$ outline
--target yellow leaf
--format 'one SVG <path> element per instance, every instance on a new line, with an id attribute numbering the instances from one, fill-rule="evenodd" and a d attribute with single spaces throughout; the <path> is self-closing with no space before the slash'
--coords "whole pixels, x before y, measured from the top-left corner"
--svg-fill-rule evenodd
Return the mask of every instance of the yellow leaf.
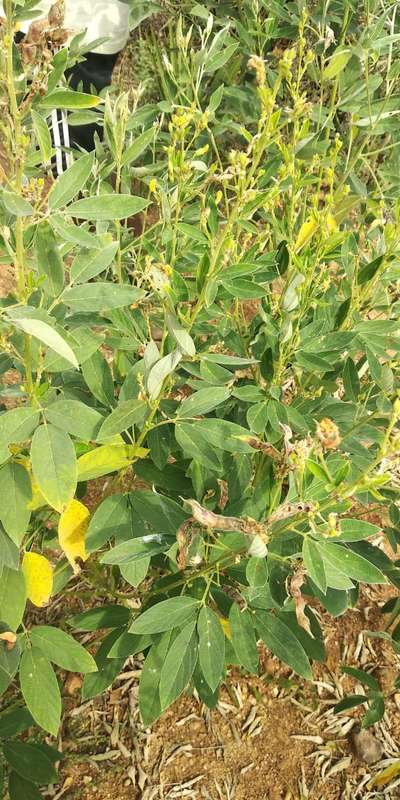
<path id="1" fill-rule="evenodd" d="M 31 552 L 25 552 L 22 563 L 22 571 L 25 579 L 27 595 L 31 602 L 38 607 L 43 607 L 48 603 L 53 589 L 53 569 L 51 563 L 43 556 L 37 553 Z"/>
<path id="2" fill-rule="evenodd" d="M 383 786 L 390 782 L 393 778 L 397 777 L 400 773 L 400 759 L 394 763 L 390 764 L 387 768 L 377 774 L 373 779 L 368 785 L 368 789 L 378 786 L 378 787 Z"/>
<path id="3" fill-rule="evenodd" d="M 137 447 L 133 445 L 113 445 L 107 444 L 96 448 L 80 457 L 78 461 L 78 481 L 82 481 L 97 478 L 115 471 L 127 468 L 138 458 L 143 458 L 150 452 L 144 448 Z"/>
<path id="4" fill-rule="evenodd" d="M 59 543 L 75 573 L 79 573 L 79 566 L 77 563 L 77 559 L 85 561 L 87 558 L 85 543 L 85 537 L 89 523 L 90 513 L 86 506 L 81 503 L 77 500 L 73 499 L 68 505 L 66 509 L 61 515 L 59 520 L 58 531 Z"/>
<path id="5" fill-rule="evenodd" d="M 230 640 L 232 639 L 232 634 L 229 620 L 225 618 L 220 617 L 219 620 L 224 632 L 225 636 Z"/>
<path id="6" fill-rule="evenodd" d="M 302 225 L 300 229 L 296 240 L 294 249 L 296 253 L 309 241 L 317 229 L 318 227 L 318 223 L 316 219 L 310 216 Z"/>

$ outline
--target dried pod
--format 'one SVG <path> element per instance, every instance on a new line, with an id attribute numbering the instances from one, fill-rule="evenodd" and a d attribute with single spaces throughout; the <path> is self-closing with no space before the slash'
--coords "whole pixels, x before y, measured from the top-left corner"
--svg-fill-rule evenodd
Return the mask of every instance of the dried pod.
<path id="1" fill-rule="evenodd" d="M 311 636 L 313 636 L 310 625 L 310 622 L 304 611 L 306 603 L 301 591 L 301 587 L 305 580 L 305 573 L 303 569 L 298 569 L 292 577 L 290 583 L 289 591 L 295 602 L 295 611 L 298 624 Z"/>
<path id="2" fill-rule="evenodd" d="M 48 25 L 47 19 L 44 19 L 32 22 L 28 30 L 26 38 L 26 43 L 31 43 L 38 44 L 43 38 L 44 33 L 47 29 Z"/>
<path id="3" fill-rule="evenodd" d="M 57 28 L 61 27 L 64 21 L 65 11 L 65 4 L 64 0 L 57 0 L 57 2 L 52 5 L 49 11 L 48 16 L 49 26 Z"/>
<path id="4" fill-rule="evenodd" d="M 59 46 L 65 44 L 69 37 L 69 32 L 65 29 L 59 28 L 51 31 L 51 40 L 53 44 Z"/>
<path id="5" fill-rule="evenodd" d="M 32 44 L 27 44 L 23 42 L 21 45 L 20 50 L 21 58 L 24 65 L 27 65 L 35 62 L 37 58 L 37 49 L 36 45 Z"/>
<path id="6" fill-rule="evenodd" d="M 9 651 L 13 650 L 14 647 L 17 639 L 17 637 L 15 633 L 11 631 L 7 631 L 0 633 L 0 640 L 4 641 L 6 649 Z"/>

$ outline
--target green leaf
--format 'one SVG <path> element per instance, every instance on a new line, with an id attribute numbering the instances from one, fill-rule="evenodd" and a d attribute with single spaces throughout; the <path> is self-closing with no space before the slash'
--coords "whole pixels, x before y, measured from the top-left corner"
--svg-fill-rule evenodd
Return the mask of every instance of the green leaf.
<path id="1" fill-rule="evenodd" d="M 52 152 L 52 142 L 48 124 L 45 119 L 32 108 L 30 113 L 31 113 L 35 136 L 40 149 L 42 159 L 45 164 L 50 161 Z"/>
<path id="2" fill-rule="evenodd" d="M 31 628 L 29 635 L 32 645 L 40 650 L 48 659 L 62 668 L 71 671 L 84 673 L 96 671 L 96 664 L 93 658 L 87 650 L 69 635 L 59 628 L 51 626 L 42 625 Z"/>
<path id="3" fill-rule="evenodd" d="M 90 480 L 127 468 L 133 463 L 136 458 L 146 455 L 148 451 L 142 448 L 137 448 L 133 445 L 115 444 L 111 444 L 98 447 L 80 457 L 78 461 L 78 482 Z"/>
<path id="4" fill-rule="evenodd" d="M 259 658 L 254 627 L 252 621 L 252 614 L 247 610 L 241 611 L 237 603 L 233 603 L 229 615 L 229 621 L 232 634 L 232 645 L 239 660 L 245 669 L 252 673 L 258 673 Z"/>
<path id="5" fill-rule="evenodd" d="M 32 500 L 31 482 L 27 471 L 21 464 L 10 461 L 0 469 L 0 519 L 6 531 L 15 544 L 19 547 L 27 530 L 31 514 L 28 504 Z"/>
<path id="6" fill-rule="evenodd" d="M 104 499 L 96 509 L 90 521 L 88 530 L 85 539 L 86 548 L 88 552 L 92 552 L 103 546 L 111 537 L 115 537 L 117 541 L 121 537 L 126 538 L 131 538 L 134 534 L 132 528 L 133 519 L 132 516 L 132 509 L 126 496 L 121 494 L 114 494 Z"/>
<path id="7" fill-rule="evenodd" d="M 100 559 L 100 563 L 111 565 L 126 565 L 167 551 L 171 547 L 172 543 L 171 539 L 161 534 L 154 533 L 132 539 L 121 543 L 104 554 Z"/>
<path id="8" fill-rule="evenodd" d="M 119 246 L 118 242 L 113 242 L 100 250 L 95 249 L 84 252 L 79 252 L 72 263 L 70 271 L 70 282 L 76 284 L 86 283 L 106 269 L 113 261 Z"/>
<path id="9" fill-rule="evenodd" d="M 251 280 L 244 278 L 238 278 L 235 280 L 230 280 L 226 278 L 221 281 L 223 286 L 229 294 L 242 300 L 249 299 L 254 299 L 264 297 L 266 294 L 266 289 L 262 286 L 257 284 Z"/>
<path id="10" fill-rule="evenodd" d="M 98 105 L 103 102 L 102 98 L 91 94 L 80 92 L 72 91 L 68 89 L 58 89 L 48 94 L 43 96 L 40 101 L 40 107 L 46 109 L 62 109 L 71 110 L 91 108 Z"/>
<path id="11" fill-rule="evenodd" d="M 39 420 L 39 412 L 35 409 L 27 407 L 19 407 L 0 414 L 0 461 L 9 457 L 9 453 L 6 447 L 10 444 L 23 442 L 31 436 L 37 425 Z M 5 456 L 3 459 L 3 451 Z"/>
<path id="12" fill-rule="evenodd" d="M 30 713 L 25 707 L 21 707 L 14 710 L 0 715 L 0 738 L 8 739 L 23 733 L 28 728 L 34 725 L 34 721 Z"/>
<path id="13" fill-rule="evenodd" d="M 22 621 L 25 609 L 26 601 L 26 589 L 24 576 L 21 570 L 14 570 L 5 565 L 1 574 L 0 587 L 0 619 L 4 621 L 13 631 L 17 630 Z"/>
<path id="14" fill-rule="evenodd" d="M 77 465 L 74 447 L 70 438 L 66 433 L 49 424 L 45 424 L 37 427 L 32 440 L 31 451 L 32 471 L 39 488 L 49 505 L 61 513 L 74 496 L 77 484 Z"/>
<path id="15" fill-rule="evenodd" d="M 211 609 L 204 606 L 201 610 L 198 619 L 197 628 L 199 639 L 199 661 L 205 680 L 213 692 L 219 684 L 224 672 L 225 654 L 225 636 L 220 622 L 218 617 Z"/>
<path id="16" fill-rule="evenodd" d="M 94 353 L 85 362 L 82 366 L 82 373 L 85 381 L 91 392 L 98 401 L 107 407 L 114 405 L 114 382 L 110 367 L 101 352 L 98 350 Z"/>
<path id="17" fill-rule="evenodd" d="M 105 418 L 95 409 L 78 400 L 60 398 L 43 410 L 47 421 L 69 434 L 86 441 L 95 441 Z"/>
<path id="18" fill-rule="evenodd" d="M 349 666 L 342 666 L 342 672 L 353 677 L 358 681 L 364 684 L 374 691 L 379 693 L 380 689 L 378 681 L 370 674 L 362 670 Z"/>
<path id="19" fill-rule="evenodd" d="M 179 350 L 175 350 L 158 360 L 151 369 L 147 378 L 147 389 L 150 399 L 154 400 L 159 396 L 165 379 L 173 372 L 181 360 L 182 354 Z"/>
<path id="20" fill-rule="evenodd" d="M 61 711 L 61 697 L 58 683 L 49 659 L 36 647 L 28 648 L 23 652 L 19 671 L 21 691 L 29 711 L 37 724 L 53 735 L 57 735 L 60 723 Z"/>
<path id="21" fill-rule="evenodd" d="M 136 561 L 121 565 L 120 568 L 121 575 L 128 584 L 136 588 L 145 578 L 148 572 L 151 561 L 151 557 L 145 557 Z"/>
<path id="22" fill-rule="evenodd" d="M 318 546 L 324 561 L 326 561 L 339 571 L 350 578 L 362 582 L 374 584 L 383 584 L 387 582 L 381 570 L 365 558 L 350 550 L 337 544 L 326 542 L 319 542 Z"/>
<path id="23" fill-rule="evenodd" d="M 143 422 L 148 409 L 147 404 L 142 400 L 127 400 L 119 403 L 118 405 L 104 421 L 97 437 L 97 441 L 101 442 L 113 436 L 129 429 L 134 425 Z"/>
<path id="24" fill-rule="evenodd" d="M 326 576 L 323 559 L 316 543 L 310 536 L 304 537 L 302 553 L 304 564 L 309 575 L 318 588 L 325 594 L 327 586 Z"/>
<path id="25" fill-rule="evenodd" d="M 126 284 L 120 285 L 104 282 L 80 284 L 65 290 L 62 297 L 63 303 L 77 311 L 88 311 L 93 312 L 100 311 L 105 311 L 124 307 L 136 302 L 144 297 L 144 291 L 135 287 Z"/>
<path id="26" fill-rule="evenodd" d="M 73 616 L 69 618 L 68 622 L 71 626 L 80 631 L 92 631 L 107 628 L 119 628 L 129 623 L 130 617 L 130 612 L 128 608 L 118 605 L 105 604 L 105 605 L 93 608 L 87 611 Z"/>
<path id="27" fill-rule="evenodd" d="M 364 695 L 358 694 L 360 695 L 349 695 L 341 700 L 341 701 L 334 706 L 334 713 L 338 713 L 355 707 L 366 702 L 368 698 Z"/>
<path id="28" fill-rule="evenodd" d="M 132 655 L 142 652 L 152 645 L 153 641 L 151 637 L 145 635 L 137 636 L 124 631 L 116 640 L 109 651 L 108 656 L 110 658 L 127 658 Z"/>
<path id="29" fill-rule="evenodd" d="M 177 410 L 177 414 L 179 418 L 198 416 L 206 414 L 228 399 L 231 393 L 229 389 L 225 387 L 213 387 L 199 390 L 183 400 Z"/>
<path id="30" fill-rule="evenodd" d="M 15 545 L 4 531 L 0 525 L 0 570 L 2 566 L 7 566 L 15 571 L 19 570 L 19 548 Z"/>
<path id="31" fill-rule="evenodd" d="M 81 326 L 67 332 L 64 328 L 64 336 L 67 342 L 75 354 L 78 363 L 83 365 L 93 354 L 99 351 L 104 339 L 89 328 Z M 49 351 L 46 354 L 44 362 L 44 370 L 50 372 L 62 372 L 70 369 L 70 364 L 64 359 Z"/>
<path id="32" fill-rule="evenodd" d="M 179 505 L 174 500 L 154 491 L 142 491 L 138 490 L 129 494 L 129 499 L 134 511 L 144 522 L 149 524 L 155 532 L 161 532 L 175 537 L 177 531 L 182 523 L 188 518 L 189 514 Z"/>
<path id="33" fill-rule="evenodd" d="M 85 701 L 106 691 L 112 684 L 122 669 L 126 658 L 116 658 L 112 659 L 108 658 L 108 654 L 111 647 L 119 636 L 120 632 L 116 630 L 110 633 L 103 641 L 98 650 L 95 657 L 95 662 L 97 667 L 97 671 L 93 673 L 85 675 L 82 690 L 82 700 Z"/>
<path id="34" fill-rule="evenodd" d="M 193 356 L 196 354 L 196 348 L 193 340 L 188 331 L 187 331 L 180 325 L 178 321 L 172 314 L 168 314 L 166 319 L 167 319 L 168 330 L 176 341 L 181 351 L 186 355 Z"/>
<path id="35" fill-rule="evenodd" d="M 218 688 L 213 692 L 207 683 L 200 668 L 199 662 L 197 662 L 193 675 L 193 684 L 197 691 L 201 700 L 208 708 L 213 709 L 218 704 L 219 692 Z"/>
<path id="36" fill-rule="evenodd" d="M 129 633 L 142 634 L 150 634 L 163 632 L 183 625 L 196 616 L 199 609 L 199 602 L 194 598 L 187 596 L 177 596 L 158 603 L 145 611 L 134 621 L 129 629 Z"/>
<path id="37" fill-rule="evenodd" d="M 57 775 L 52 762 L 39 746 L 33 744 L 16 741 L 14 742 L 8 742 L 3 745 L 3 752 L 6 759 L 14 771 L 23 778 L 31 783 L 42 784 L 52 783 L 57 781 Z"/>
<path id="38" fill-rule="evenodd" d="M 18 318 L 11 320 L 12 324 L 22 330 L 29 335 L 33 336 L 46 345 L 63 358 L 71 365 L 78 370 L 79 365 L 76 357 L 72 349 L 57 331 L 44 321 L 30 317 L 25 318 Z"/>
<path id="39" fill-rule="evenodd" d="M 36 787 L 31 781 L 25 779 L 12 770 L 9 777 L 9 792 L 10 800 L 42 800 L 42 795 Z"/>
<path id="40" fill-rule="evenodd" d="M 97 221 L 109 221 L 125 219 L 135 215 L 149 206 L 150 200 L 126 194 L 108 194 L 104 195 L 94 196 L 75 201 L 69 208 L 68 211 L 70 215 L 81 219 Z"/>
<path id="41" fill-rule="evenodd" d="M 352 358 L 347 358 L 343 370 L 343 381 L 347 399 L 354 401 L 357 401 L 360 391 L 360 382 L 357 369 Z"/>
<path id="42" fill-rule="evenodd" d="M 209 107 L 210 112 L 215 113 L 219 106 L 223 98 L 224 91 L 225 87 L 224 84 L 220 84 L 217 88 L 211 95 L 209 100 L 209 104 L 208 109 Z"/>
<path id="43" fill-rule="evenodd" d="M 30 216 L 34 214 L 34 209 L 31 204 L 17 193 L 4 190 L 0 193 L 0 197 L 7 211 L 14 216 L 21 217 Z"/>
<path id="44" fill-rule="evenodd" d="M 246 419 L 249 426 L 252 431 L 260 436 L 264 432 L 268 423 L 268 401 L 264 401 L 251 406 L 247 412 Z"/>
<path id="45" fill-rule="evenodd" d="M 380 527 L 364 520 L 345 518 L 340 520 L 339 525 L 339 531 L 338 536 L 330 538 L 330 541 L 356 542 L 379 534 L 381 530 Z"/>
<path id="46" fill-rule="evenodd" d="M 323 72 L 323 79 L 328 80 L 334 79 L 344 69 L 351 57 L 353 51 L 349 48 L 340 46 L 335 50 L 330 59 L 329 64 L 325 68 Z"/>
<path id="47" fill-rule="evenodd" d="M 130 30 L 134 29 L 143 21 L 154 14 L 162 11 L 162 7 L 157 3 L 153 2 L 150 0 L 136 0 L 133 5 L 130 0 L 123 0 L 123 2 L 127 2 L 131 7 L 130 11 L 129 24 Z"/>
<path id="48" fill-rule="evenodd" d="M 363 729 L 375 724 L 383 718 L 385 711 L 385 700 L 383 696 L 378 696 L 373 699 L 370 703 L 369 709 L 365 714 L 362 720 L 361 725 Z"/>
<path id="49" fill-rule="evenodd" d="M 66 206 L 84 187 L 88 179 L 92 169 L 94 161 L 94 152 L 83 156 L 77 160 L 63 173 L 58 177 L 49 194 L 49 209 L 53 212 Z"/>
<path id="50" fill-rule="evenodd" d="M 308 658 L 303 648 L 294 634 L 282 621 L 269 612 L 263 611 L 255 611 L 255 621 L 260 636 L 271 652 L 298 674 L 311 681 L 313 677 Z"/>
<path id="51" fill-rule="evenodd" d="M 366 283 L 372 279 L 375 275 L 383 263 L 385 256 L 381 255 L 362 267 L 359 271 L 357 277 L 357 281 L 358 285 L 362 285 Z"/>
<path id="52" fill-rule="evenodd" d="M 175 434 L 176 440 L 186 456 L 194 459 L 207 469 L 219 472 L 221 469 L 221 457 L 209 445 L 196 427 L 188 423 L 184 423 L 178 422 L 175 427 Z"/>
<path id="53" fill-rule="evenodd" d="M 208 239 L 201 230 L 195 226 L 190 224 L 184 223 L 177 223 L 177 230 L 189 238 L 200 243 L 204 244 L 208 244 Z"/>
<path id="54" fill-rule="evenodd" d="M 162 711 L 159 693 L 159 688 L 161 673 L 168 650 L 171 638 L 171 632 L 167 631 L 151 648 L 147 656 L 140 674 L 139 689 L 139 704 L 140 712 L 144 725 L 149 726 L 161 715 Z"/>
<path id="55" fill-rule="evenodd" d="M 216 53 L 215 52 L 211 52 L 212 48 L 210 48 L 210 52 L 208 53 L 204 64 L 204 68 L 207 73 L 211 73 L 222 67 L 226 64 L 236 51 L 239 45 L 238 43 L 231 43 L 225 48 L 221 51 Z"/>
<path id="56" fill-rule="evenodd" d="M 61 256 L 57 240 L 52 228 L 48 222 L 44 220 L 37 228 L 35 240 L 35 251 L 38 274 L 46 279 L 42 283 L 45 292 L 52 300 L 61 293 L 64 287 L 64 265 Z"/>
<path id="57" fill-rule="evenodd" d="M 160 683 L 160 699 L 162 710 L 165 710 L 184 690 L 188 684 L 192 676 L 198 657 L 198 649 L 196 629 L 196 621 L 192 619 L 183 629 L 171 642 L 161 670 Z"/>
<path id="58" fill-rule="evenodd" d="M 150 143 L 154 141 L 156 134 L 156 128 L 150 128 L 138 136 L 127 148 L 124 152 L 121 160 L 122 166 L 133 163 L 146 149 Z"/>

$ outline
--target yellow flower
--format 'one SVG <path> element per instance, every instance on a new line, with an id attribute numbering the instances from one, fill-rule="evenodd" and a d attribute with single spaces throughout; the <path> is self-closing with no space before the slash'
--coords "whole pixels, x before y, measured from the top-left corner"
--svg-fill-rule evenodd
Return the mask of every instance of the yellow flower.
<path id="1" fill-rule="evenodd" d="M 152 178 L 149 183 L 149 191 L 154 194 L 156 192 L 158 185 L 157 180 L 156 178 Z"/>
<path id="2" fill-rule="evenodd" d="M 317 436 L 324 449 L 336 449 L 340 444 L 342 440 L 340 434 L 339 428 L 333 420 L 329 418 L 323 418 L 317 425 Z"/>

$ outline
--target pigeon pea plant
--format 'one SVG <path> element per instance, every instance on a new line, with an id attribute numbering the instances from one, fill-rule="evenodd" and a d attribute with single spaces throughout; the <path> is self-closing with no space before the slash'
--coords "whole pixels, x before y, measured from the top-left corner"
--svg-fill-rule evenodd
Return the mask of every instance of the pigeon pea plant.
<path id="1" fill-rule="evenodd" d="M 28 710 L 9 711 L 24 718 L 4 725 L 15 736 L 32 721 L 55 737 L 61 720 L 60 670 L 84 673 L 82 699 L 88 700 L 111 686 L 128 656 L 145 653 L 139 696 L 142 719 L 149 725 L 188 687 L 212 708 L 231 664 L 257 673 L 260 642 L 302 678 L 312 680 L 312 661 L 324 660 L 324 638 L 315 601 L 335 617 L 357 602 L 359 583 L 400 585 L 396 552 L 400 534 L 399 517 L 398 269 L 400 239 L 396 145 L 398 22 L 390 9 L 347 36 L 350 14 L 336 14 L 328 34 L 328 19 L 300 2 L 290 4 L 293 34 L 290 46 L 265 49 L 270 26 L 248 55 L 235 26 L 217 24 L 208 12 L 203 24 L 177 26 L 180 73 L 167 53 L 164 62 L 176 98 L 142 106 L 139 92 L 99 97 L 71 90 L 63 74 L 82 54 L 80 36 L 54 53 L 55 44 L 66 39 L 56 5 L 40 35 L 33 30 L 20 46 L 13 43 L 18 21 L 31 12 L 34 3 L 8 0 L 2 34 L 4 144 L 0 214 L 2 263 L 14 265 L 16 283 L 1 305 L 1 359 L 3 411 L 0 417 L 0 620 L 0 687 L 7 707 L 18 705 L 17 685 Z M 77 154 L 73 164 L 57 178 L 52 177 L 49 117 L 55 109 L 68 110 L 70 124 L 101 121 L 105 137 L 93 153 Z M 11 797 L 22 797 L 18 781 L 34 780 L 26 742 L 13 742 L 2 750 L 12 770 Z M 83 611 L 56 623 L 50 601 L 72 589 Z M 245 85 L 223 85 L 222 78 L 237 50 L 244 59 Z M 95 656 L 66 630 L 91 633 Z M 394 554 L 391 559 L 378 545 L 385 533 Z M 42 754 L 51 773 L 55 751 Z M 384 531 L 367 517 L 381 514 Z M 44 766 L 36 782 L 49 779 Z"/>

